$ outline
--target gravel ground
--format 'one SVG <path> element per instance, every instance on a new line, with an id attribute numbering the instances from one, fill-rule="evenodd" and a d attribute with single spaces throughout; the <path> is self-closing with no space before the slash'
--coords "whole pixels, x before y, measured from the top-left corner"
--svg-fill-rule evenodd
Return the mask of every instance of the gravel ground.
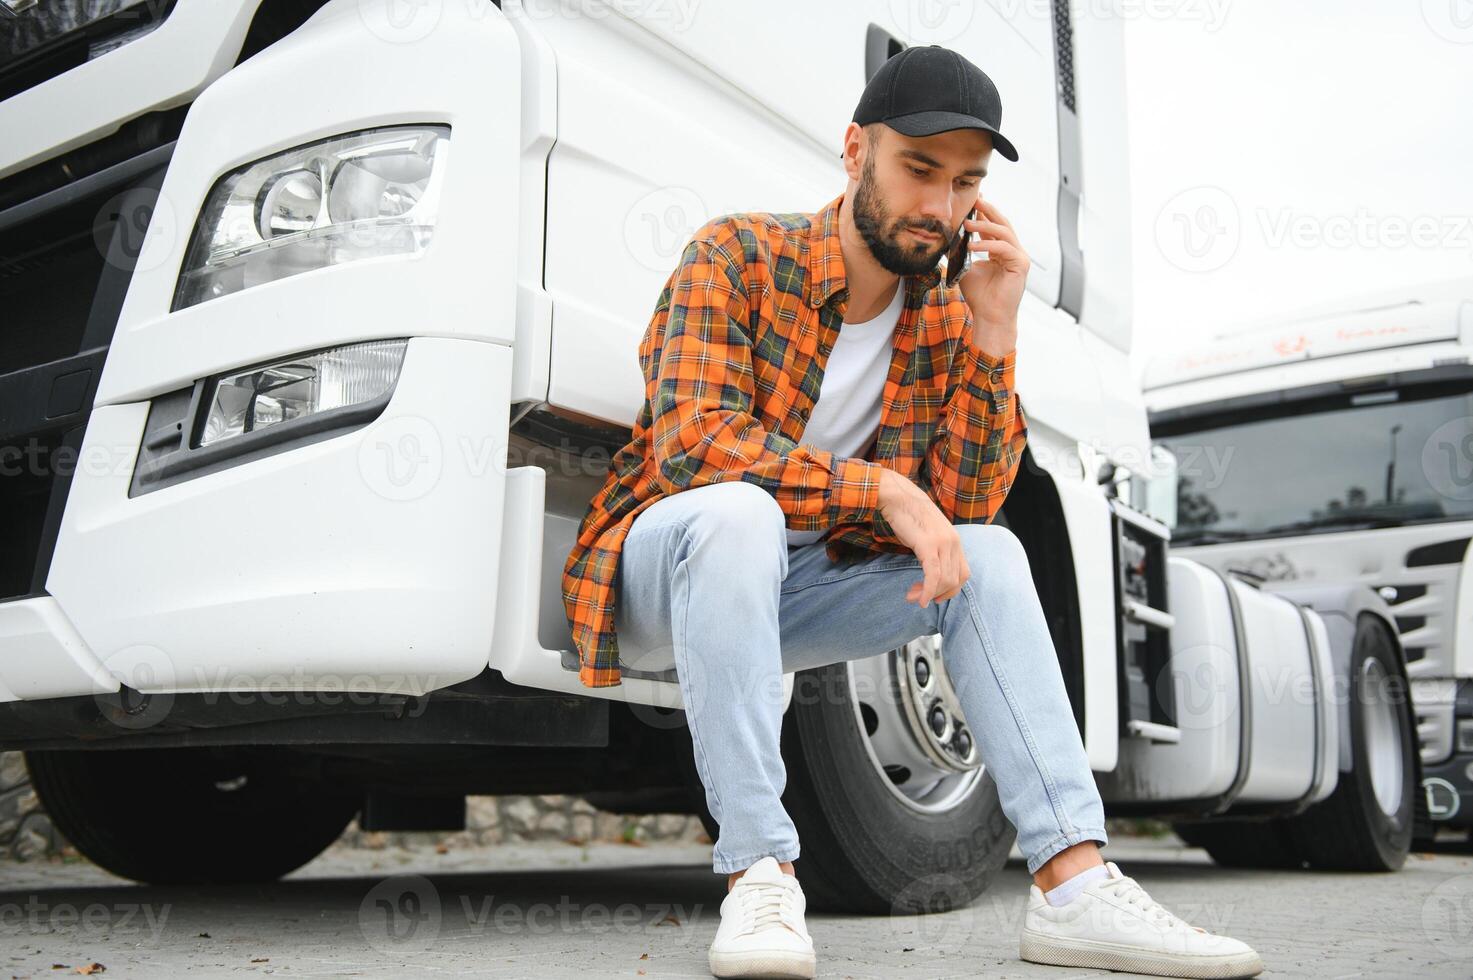
<path id="1" fill-rule="evenodd" d="M 294 977 L 482 976 L 504 978 L 707 977 L 706 950 L 718 922 L 724 883 L 709 870 L 710 845 L 623 845 L 608 843 L 410 851 L 332 851 L 283 882 L 261 887 L 159 888 L 130 885 L 82 862 L 0 865 L 0 976 L 58 977 L 102 964 L 108 977 L 276 975 Z M 1211 867 L 1204 853 L 1175 841 L 1116 838 L 1104 851 L 1165 905 L 1199 925 L 1243 939 L 1258 948 L 1268 966 L 1263 977 L 1473 977 L 1473 858 L 1456 854 L 1414 855 L 1400 873 L 1381 875 L 1230 871 Z M 995 886 L 966 909 L 931 916 L 808 916 L 819 954 L 820 976 L 836 978 L 1072 977 L 1098 973 L 1032 965 L 1017 960 L 1017 937 L 1029 877 L 1017 851 Z"/>

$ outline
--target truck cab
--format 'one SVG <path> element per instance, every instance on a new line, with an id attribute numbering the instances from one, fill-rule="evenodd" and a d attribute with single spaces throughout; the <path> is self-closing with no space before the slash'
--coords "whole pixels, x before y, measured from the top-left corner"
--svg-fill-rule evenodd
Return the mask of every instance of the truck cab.
<path id="1" fill-rule="evenodd" d="M 1243 570 L 1274 587 L 1362 585 L 1384 599 L 1404 655 L 1415 714 L 1423 800 L 1431 826 L 1465 829 L 1473 825 L 1468 766 L 1473 757 L 1473 636 L 1468 627 L 1468 542 L 1473 533 L 1473 493 L 1469 489 L 1473 397 L 1473 281 L 1462 279 L 1350 296 L 1284 317 L 1252 324 L 1161 356 L 1149 364 L 1143 379 L 1154 439 L 1170 458 L 1174 486 L 1161 496 L 1161 508 L 1172 513 L 1174 551 L 1217 568 Z M 1393 759 L 1400 751 L 1388 743 L 1375 758 Z"/>

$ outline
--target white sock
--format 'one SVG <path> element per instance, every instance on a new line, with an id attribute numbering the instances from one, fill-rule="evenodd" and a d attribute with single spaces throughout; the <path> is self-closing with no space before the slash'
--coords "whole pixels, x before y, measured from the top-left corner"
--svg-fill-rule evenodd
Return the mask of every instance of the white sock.
<path id="1" fill-rule="evenodd" d="M 1053 888 L 1045 892 L 1044 896 L 1049 905 L 1057 907 L 1068 904 L 1092 882 L 1098 879 L 1109 877 L 1109 869 L 1102 863 L 1080 872 Z"/>

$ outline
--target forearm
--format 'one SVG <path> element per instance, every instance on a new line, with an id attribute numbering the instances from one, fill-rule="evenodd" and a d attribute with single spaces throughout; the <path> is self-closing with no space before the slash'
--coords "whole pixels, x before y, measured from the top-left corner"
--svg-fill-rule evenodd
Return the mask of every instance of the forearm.
<path id="1" fill-rule="evenodd" d="M 821 517 L 825 525 L 872 519 L 879 506 L 880 465 L 855 457 L 842 457 L 766 430 L 751 415 L 738 410 L 684 405 L 664 416 L 653 437 L 657 466 L 656 479 L 665 494 L 708 484 L 740 480 L 767 488 L 786 515 L 793 517 Z"/>

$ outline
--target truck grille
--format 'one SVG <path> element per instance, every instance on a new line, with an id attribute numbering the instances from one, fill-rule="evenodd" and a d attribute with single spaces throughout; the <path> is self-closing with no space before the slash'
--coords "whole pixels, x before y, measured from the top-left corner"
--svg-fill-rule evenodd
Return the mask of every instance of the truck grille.
<path id="1" fill-rule="evenodd" d="M 0 99 L 11 97 L 145 35 L 157 27 L 172 11 L 175 0 L 159 3 L 146 0 L 71 0 L 17 5 L 14 13 L 0 6 Z"/>
<path id="2" fill-rule="evenodd" d="M 1426 694 L 1432 690 L 1433 680 L 1451 673 L 1454 620 L 1451 614 L 1456 602 L 1461 564 L 1441 564 L 1433 566 L 1407 568 L 1408 576 L 1417 575 L 1415 579 L 1372 586 L 1390 605 L 1407 661 L 1408 676 L 1414 682 L 1414 703 L 1421 756 L 1425 763 L 1441 762 L 1451 753 L 1454 714 L 1450 705 L 1426 703 Z"/>
<path id="3" fill-rule="evenodd" d="M 43 593 L 56 535 L 103 364 L 147 223 L 174 146 L 171 142 L 0 210 L 0 385 L 0 555 L 0 601 Z M 5 182 L 14 193 L 28 175 L 21 174 Z"/>

